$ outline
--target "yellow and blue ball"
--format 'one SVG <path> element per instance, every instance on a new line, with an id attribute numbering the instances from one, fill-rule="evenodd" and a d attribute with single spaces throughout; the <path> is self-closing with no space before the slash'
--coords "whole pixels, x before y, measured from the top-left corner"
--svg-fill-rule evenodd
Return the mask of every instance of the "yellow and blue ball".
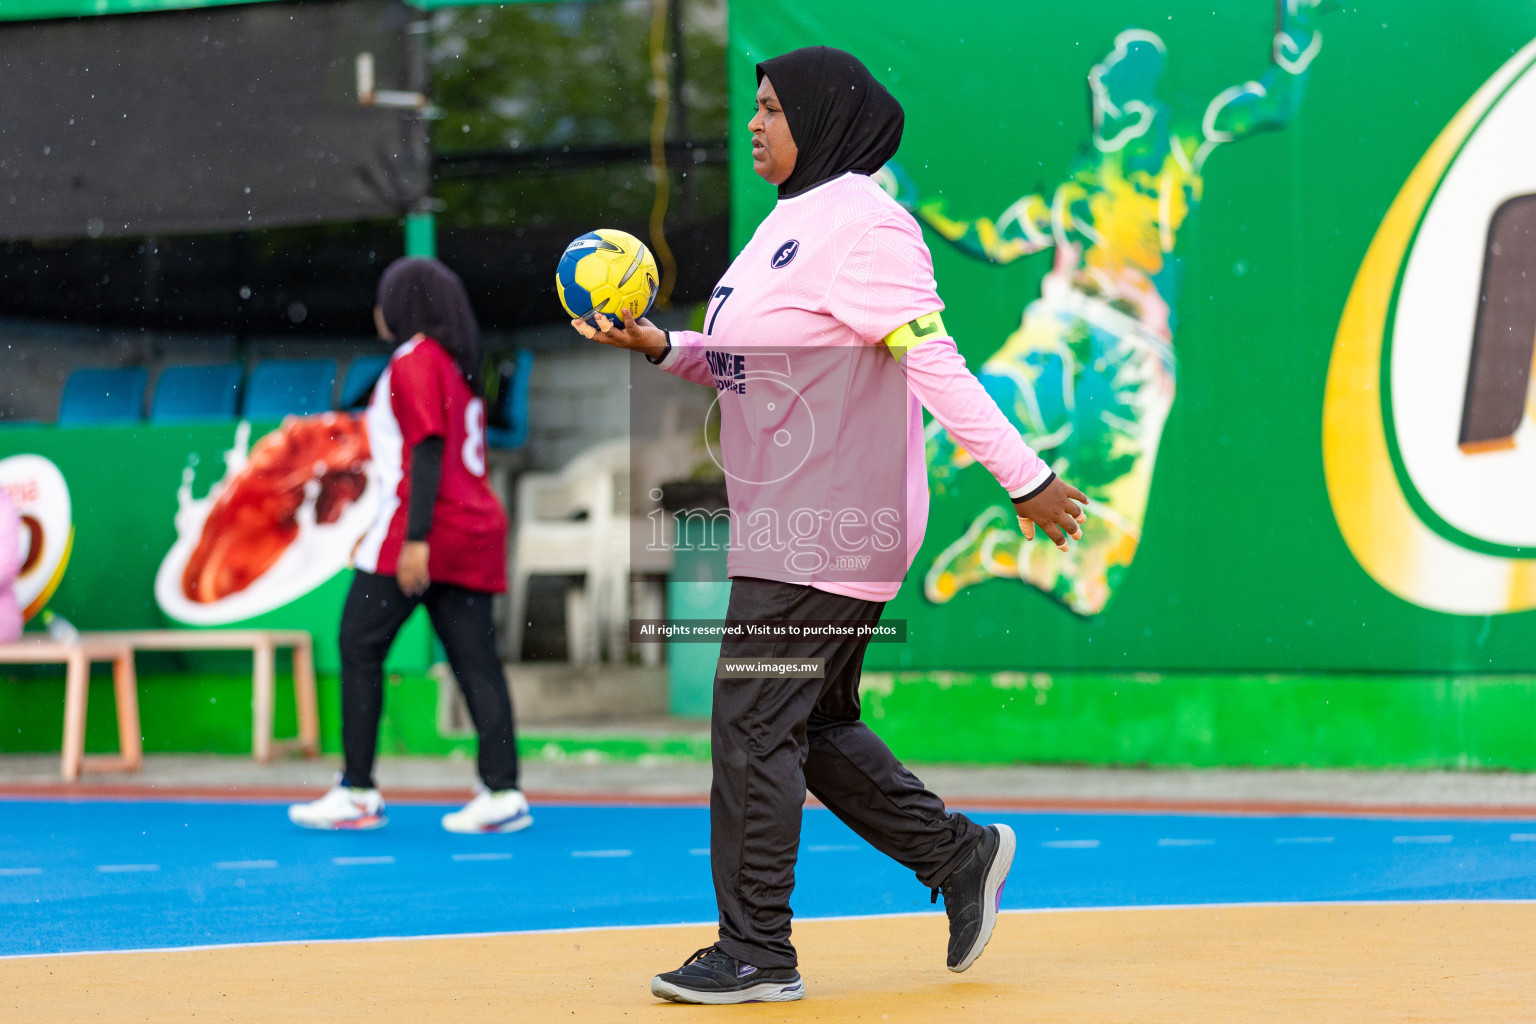
<path id="1" fill-rule="evenodd" d="M 622 323 L 625 308 L 637 320 L 650 309 L 658 289 L 659 277 L 655 261 L 647 247 L 633 235 L 614 229 L 599 229 L 578 237 L 567 247 L 558 264 L 556 287 L 561 303 L 572 316 L 595 324 L 595 315 L 599 312 Z"/>

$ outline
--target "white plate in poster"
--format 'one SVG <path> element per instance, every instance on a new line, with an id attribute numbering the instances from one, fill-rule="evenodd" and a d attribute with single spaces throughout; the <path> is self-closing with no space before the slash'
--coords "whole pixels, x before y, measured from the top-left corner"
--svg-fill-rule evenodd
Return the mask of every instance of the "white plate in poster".
<path id="1" fill-rule="evenodd" d="M 47 603 L 57 588 L 67 567 L 73 541 L 72 509 L 68 487 L 62 473 L 50 460 L 38 454 L 20 454 L 0 459 L 0 484 L 6 491 L 21 518 L 22 528 L 22 568 L 14 585 L 17 599 L 26 620 L 34 617 Z"/>

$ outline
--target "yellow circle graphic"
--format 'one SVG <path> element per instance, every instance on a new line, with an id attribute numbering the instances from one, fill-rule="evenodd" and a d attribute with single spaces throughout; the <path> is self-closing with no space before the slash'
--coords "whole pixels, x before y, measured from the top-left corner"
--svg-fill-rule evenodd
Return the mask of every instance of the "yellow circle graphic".
<path id="1" fill-rule="evenodd" d="M 1484 615 L 1536 609 L 1536 558 L 1507 557 L 1471 550 L 1432 530 L 1415 512 L 1394 467 L 1383 414 L 1382 367 L 1384 345 L 1398 278 L 1428 204 L 1469 136 L 1505 92 L 1536 60 L 1536 41 L 1526 45 L 1474 94 L 1442 131 L 1412 171 L 1382 220 L 1352 285 L 1337 331 L 1326 384 L 1323 414 L 1323 461 L 1330 503 L 1344 539 L 1357 561 L 1375 581 L 1397 596 L 1424 608 L 1455 614 Z"/>

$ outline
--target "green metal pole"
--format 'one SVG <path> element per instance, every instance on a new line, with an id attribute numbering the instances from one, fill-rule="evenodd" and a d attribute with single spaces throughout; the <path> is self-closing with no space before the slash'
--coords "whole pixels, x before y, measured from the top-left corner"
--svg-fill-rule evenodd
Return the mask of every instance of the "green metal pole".
<path id="1" fill-rule="evenodd" d="M 432 158 L 427 108 L 411 114 L 411 145 L 416 159 L 426 178 L 425 191 L 404 218 L 404 248 L 406 256 L 435 258 L 437 253 L 434 205 L 431 194 Z M 431 77 L 427 56 L 427 46 L 430 22 L 424 17 L 413 20 L 406 28 L 407 88 L 425 97 L 430 93 Z"/>
<path id="2" fill-rule="evenodd" d="M 404 222 L 404 251 L 406 256 L 436 258 L 436 236 L 435 213 L 428 210 L 407 213 Z"/>

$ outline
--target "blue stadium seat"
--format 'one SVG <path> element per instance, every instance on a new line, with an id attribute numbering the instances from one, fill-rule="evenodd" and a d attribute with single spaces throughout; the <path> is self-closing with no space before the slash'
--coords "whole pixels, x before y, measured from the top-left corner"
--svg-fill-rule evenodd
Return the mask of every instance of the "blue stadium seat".
<path id="1" fill-rule="evenodd" d="M 278 420 L 287 415 L 307 415 L 330 410 L 337 369 L 335 361 L 326 359 L 310 360 L 272 360 L 263 360 L 253 367 L 247 381 L 242 415 L 249 420 Z"/>
<path id="2" fill-rule="evenodd" d="M 151 423 L 160 424 L 233 419 L 237 413 L 242 367 L 234 363 L 207 365 L 184 365 L 167 367 L 161 373 L 156 383 L 152 398 L 149 419 Z"/>
<path id="3" fill-rule="evenodd" d="M 349 365 L 344 378 L 338 405 L 339 409 L 351 409 L 367 405 L 373 388 L 388 363 L 390 356 L 386 354 L 376 354 L 355 357 Z"/>
<path id="4" fill-rule="evenodd" d="M 526 444 L 529 430 L 528 413 L 528 390 L 534 354 L 528 350 L 518 350 L 512 360 L 500 364 L 501 386 L 495 405 L 488 418 L 487 443 L 493 447 L 505 449 L 521 448 Z"/>
<path id="5" fill-rule="evenodd" d="M 66 382 L 60 406 L 58 421 L 59 425 L 83 425 L 142 422 L 144 394 L 147 382 L 147 371 L 141 367 L 116 369 L 82 368 L 72 372 Z"/>

